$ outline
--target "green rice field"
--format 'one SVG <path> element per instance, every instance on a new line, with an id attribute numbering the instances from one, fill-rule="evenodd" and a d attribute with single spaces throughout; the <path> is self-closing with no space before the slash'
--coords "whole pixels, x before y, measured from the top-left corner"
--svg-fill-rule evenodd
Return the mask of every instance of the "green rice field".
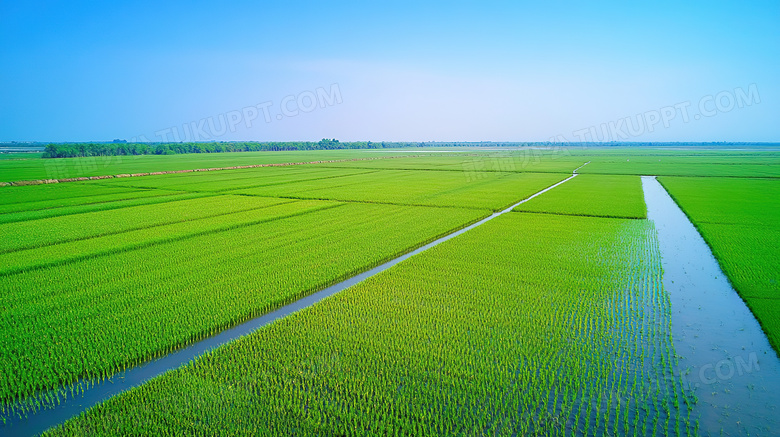
<path id="1" fill-rule="evenodd" d="M 405 435 L 450 435 L 480 433 L 502 435 L 554 433 L 558 425 L 587 434 L 645 435 L 655 432 L 687 435 L 685 394 L 673 381 L 666 383 L 673 359 L 667 317 L 668 302 L 660 290 L 660 264 L 651 226 L 643 221 L 555 216 L 513 213 L 479 228 L 446 246 L 442 245 L 329 300 L 248 337 L 94 410 L 89 416 L 55 431 L 52 435 L 76 435 L 93 432 L 135 432 L 140 422 L 142 433 L 159 434 L 172 431 L 183 434 L 250 432 L 260 434 L 385 434 L 389 429 Z M 504 235 L 519 235 L 509 241 Z"/>
<path id="2" fill-rule="evenodd" d="M 543 196 L 538 197 L 518 207 L 519 211 L 572 215 L 578 215 L 623 218 L 646 218 L 646 207 L 643 200 L 642 189 L 640 179 L 635 176 L 589 175 L 580 175 L 570 182 Z"/>
<path id="3" fill-rule="evenodd" d="M 773 179 L 751 179 L 713 178 L 705 180 L 694 178 L 658 178 L 699 230 L 735 288 L 761 323 L 776 350 L 780 350 L 780 259 L 777 248 L 780 244 L 780 181 Z"/>
<path id="4" fill-rule="evenodd" d="M 316 303 L 304 307 L 91 407 L 54 421 L 45 435 L 472 435 L 681 436 L 710 435 L 711 424 L 700 420 L 696 394 L 681 382 L 671 300 L 663 283 L 664 267 L 655 225 L 648 217 L 641 175 L 654 175 L 706 240 L 721 269 L 758 321 L 775 351 L 780 351 L 780 149 L 679 148 L 623 145 L 610 147 L 468 148 L 428 151 L 409 148 L 397 153 L 357 150 L 294 152 L 251 152 L 192 155 L 42 159 L 37 155 L 0 160 L 0 182 L 109 176 L 101 179 L 0 187 L 0 435 L 14 435 L 16 423 L 46 415 L 127 371 L 296 302 L 459 230 L 467 230 Z M 256 165 L 289 165 L 121 177 L 117 175 Z"/>

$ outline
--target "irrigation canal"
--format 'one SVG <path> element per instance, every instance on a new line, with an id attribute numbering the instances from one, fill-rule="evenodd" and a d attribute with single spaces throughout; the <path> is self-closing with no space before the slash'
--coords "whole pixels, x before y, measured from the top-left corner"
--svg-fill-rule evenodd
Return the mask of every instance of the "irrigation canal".
<path id="1" fill-rule="evenodd" d="M 679 375 L 698 397 L 693 419 L 698 420 L 702 435 L 772 435 L 780 430 L 777 408 L 780 404 L 780 361 L 754 317 L 730 285 L 701 236 L 664 189 L 652 176 L 643 176 L 642 182 L 649 219 L 654 221 L 658 233 L 664 271 L 663 283 L 671 298 L 673 340 L 677 354 L 681 356 L 678 368 Z M 515 207 L 576 177 L 579 167 L 571 176 L 499 212 L 367 271 L 286 305 L 276 310 L 178 350 L 172 353 L 119 373 L 102 381 L 78 383 L 87 387 L 82 394 L 69 398 L 56 407 L 38 410 L 23 418 L 9 417 L 5 424 L 0 424 L 0 435 L 36 435 L 77 415 L 107 399 L 168 371 L 178 368 L 221 345 L 233 341 L 281 318 L 307 307 L 381 272 L 411 257 L 468 231 L 510 211 Z"/>
<path id="2" fill-rule="evenodd" d="M 21 419 L 17 416 L 6 418 L 6 424 L 0 424 L 0 435 L 28 436 L 37 435 L 50 428 L 55 426 L 120 393 L 130 389 L 166 372 L 180 367 L 223 344 L 233 341 L 277 320 L 316 303 L 343 290 L 363 281 L 405 260 L 466 232 L 512 210 L 517 206 L 554 188 L 572 179 L 577 176 L 576 169 L 571 176 L 508 207 L 466 227 L 460 229 L 367 271 L 302 298 L 266 314 L 233 327 L 171 353 L 116 374 L 109 378 L 101 381 L 81 381 L 76 384 L 84 388 L 83 393 L 75 396 L 69 396 L 67 400 L 52 408 L 46 408 L 31 412 Z M 70 393 L 70 386 L 65 388 Z"/>
<path id="3" fill-rule="evenodd" d="M 693 410 L 692 418 L 698 421 L 701 435 L 749 435 L 753 436 L 780 435 L 780 362 L 756 319 L 730 284 L 703 238 L 655 177 L 643 176 L 642 182 L 649 219 L 654 221 L 658 234 L 663 266 L 663 284 L 671 299 L 673 343 L 679 358 L 678 374 L 698 398 Z"/>

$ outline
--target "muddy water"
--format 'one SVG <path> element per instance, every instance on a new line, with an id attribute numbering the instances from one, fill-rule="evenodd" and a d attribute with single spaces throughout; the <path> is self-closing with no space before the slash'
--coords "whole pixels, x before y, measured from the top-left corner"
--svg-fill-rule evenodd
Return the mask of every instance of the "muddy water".
<path id="1" fill-rule="evenodd" d="M 693 410 L 692 420 L 698 420 L 701 435 L 740 435 L 763 436 L 780 435 L 780 362 L 757 321 L 728 281 L 704 240 L 689 220 L 654 177 L 644 176 L 642 180 L 649 219 L 654 221 L 658 234 L 664 271 L 662 283 L 670 295 L 673 341 L 679 360 L 679 376 L 698 398 Z"/>
<path id="2" fill-rule="evenodd" d="M 180 367 L 221 345 L 233 341 L 281 318 L 307 307 L 381 272 L 415 255 L 468 231 L 510 211 L 517 206 L 562 184 L 577 176 L 573 174 L 567 178 L 469 226 L 462 228 L 410 252 L 348 279 L 305 297 L 269 313 L 226 330 L 167 355 L 114 375 L 110 378 L 102 381 L 81 381 L 74 386 L 65 388 L 70 394 L 76 386 L 77 396 L 68 395 L 68 399 L 53 407 L 49 407 L 30 412 L 24 417 L 13 416 L 4 418 L 5 422 L 0 421 L 0 436 L 22 436 L 35 435 L 55 426 L 120 393 L 130 389 L 166 372 Z"/>

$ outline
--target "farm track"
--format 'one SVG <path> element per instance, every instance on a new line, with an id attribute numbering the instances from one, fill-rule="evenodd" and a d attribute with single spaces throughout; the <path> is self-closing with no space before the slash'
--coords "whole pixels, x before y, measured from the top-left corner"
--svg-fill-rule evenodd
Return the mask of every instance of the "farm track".
<path id="1" fill-rule="evenodd" d="M 179 348 L 170 353 L 118 373 L 106 379 L 92 380 L 83 380 L 62 389 L 73 394 L 55 406 L 42 406 L 46 402 L 34 397 L 30 404 L 37 407 L 28 407 L 24 414 L 5 413 L 1 418 L 0 431 L 3 435 L 12 428 L 14 435 L 36 435 L 79 414 L 111 397 L 128 390 L 168 371 L 182 366 L 221 345 L 233 341 L 277 320 L 307 307 L 390 268 L 399 263 L 511 211 L 516 207 L 565 183 L 576 177 L 578 173 L 572 173 L 569 177 L 545 188 L 506 208 L 476 222 L 436 238 L 432 241 L 408 252 L 394 257 L 388 261 L 310 294 L 253 319 L 226 329 L 214 335 Z"/>
<path id="2" fill-rule="evenodd" d="M 573 170 L 572 174 L 577 174 L 578 170 L 579 170 L 584 167 L 592 161 L 587 161 L 580 166 Z"/>
<path id="3" fill-rule="evenodd" d="M 259 312 L 255 314 L 256 319 L 250 319 L 251 315 L 248 317 L 242 319 L 249 322 L 243 322 L 240 320 L 236 320 L 233 322 L 226 325 L 220 325 L 221 327 L 212 332 L 218 332 L 215 337 L 205 338 L 199 337 L 204 340 L 190 340 L 195 342 L 193 343 L 184 343 L 168 351 L 169 355 L 164 352 L 154 355 L 161 358 L 150 358 L 128 371 L 127 372 L 132 372 L 141 369 L 146 369 L 148 375 L 137 381 L 139 384 L 144 382 L 144 379 L 158 375 L 166 371 L 166 368 L 155 370 L 152 369 L 158 361 L 162 361 L 167 360 L 171 357 L 188 350 L 192 347 L 203 347 L 201 354 L 207 352 L 222 343 L 216 340 L 213 345 L 209 346 L 209 340 L 216 338 L 235 329 L 240 328 L 253 322 L 258 321 L 257 323 L 261 323 L 259 320 L 267 316 L 271 319 L 258 326 L 258 327 L 272 322 L 295 312 L 300 308 L 295 308 L 296 303 L 302 305 L 301 308 L 305 308 L 322 299 L 326 298 L 328 296 L 324 296 L 318 299 L 315 297 L 313 302 L 308 302 L 307 299 L 313 296 L 317 296 L 321 293 L 338 285 L 345 284 L 351 280 L 355 280 L 355 283 L 359 282 L 366 278 L 383 270 L 372 273 L 374 270 L 394 262 L 396 263 L 400 262 L 416 253 L 426 250 L 425 247 L 431 245 L 438 244 L 441 242 L 467 231 L 468 230 L 481 224 L 496 215 L 504 214 L 516 206 L 525 202 L 538 195 L 562 184 L 568 181 L 576 176 L 577 171 L 581 169 L 591 161 L 589 161 L 573 170 L 573 175 L 564 180 L 557 179 L 559 182 L 550 186 L 543 190 L 532 195 L 524 200 L 513 205 L 507 209 L 503 209 L 499 212 L 497 212 L 492 216 L 485 218 L 490 213 L 488 210 L 484 210 L 480 216 L 475 215 L 470 222 L 463 221 L 457 226 L 466 226 L 457 231 L 449 231 L 445 234 L 441 234 L 434 236 L 436 233 L 430 233 L 431 238 L 426 237 L 425 241 L 421 240 L 416 243 L 414 247 L 418 247 L 419 248 L 409 252 L 411 246 L 405 246 L 408 248 L 401 251 L 396 251 L 394 255 L 390 252 L 382 254 L 382 260 L 376 260 L 370 265 L 366 265 L 360 269 L 354 269 L 350 272 L 348 272 L 338 277 L 334 277 L 331 282 L 321 282 L 316 288 L 314 287 L 308 289 L 285 301 L 281 301 L 266 311 L 270 311 L 266 313 Z M 330 205 L 330 207 L 341 206 L 348 204 L 356 204 L 355 207 L 359 204 L 372 204 L 404 206 L 417 206 L 431 208 L 446 208 L 452 211 L 452 208 L 465 210 L 474 208 L 467 206 L 460 207 L 451 205 L 420 205 L 403 202 L 405 198 L 399 198 L 396 202 L 394 199 L 390 198 L 385 201 L 376 201 L 369 199 L 362 199 L 342 200 L 324 197 L 322 198 L 307 198 L 303 192 L 299 193 L 291 192 L 287 195 L 278 195 L 268 194 L 268 195 L 249 193 L 233 193 L 230 191 L 239 190 L 242 188 L 236 189 L 220 189 L 213 191 L 202 191 L 198 190 L 204 185 L 199 183 L 195 183 L 190 187 L 179 190 L 179 189 L 167 187 L 146 187 L 147 189 L 152 188 L 148 191 L 160 190 L 161 191 L 169 191 L 173 193 L 175 189 L 178 194 L 171 199 L 168 199 L 162 202 L 158 200 L 156 201 L 151 201 L 151 199 L 159 199 L 159 197 L 149 198 L 144 197 L 129 201 L 117 201 L 116 203 L 135 203 L 129 206 L 135 206 L 136 202 L 145 202 L 149 201 L 151 204 L 164 203 L 177 200 L 176 197 L 181 198 L 186 198 L 189 196 L 209 198 L 209 197 L 223 195 L 254 197 L 271 197 L 282 200 L 284 204 L 291 203 L 290 200 L 326 200 L 334 203 L 338 203 L 341 205 Z M 345 165 L 340 167 L 336 165 L 329 166 L 325 164 L 324 164 L 309 168 L 318 168 L 327 167 L 331 169 L 337 169 L 359 171 L 359 172 L 354 175 L 377 173 L 384 171 L 399 171 L 399 173 L 403 171 L 415 172 L 419 172 L 421 173 L 429 171 L 438 173 L 438 175 L 430 175 L 436 177 L 447 178 L 441 173 L 450 172 L 460 172 L 464 171 L 453 168 L 451 169 L 424 169 L 402 168 L 397 169 L 387 168 L 381 168 L 361 167 Z M 117 393 L 133 387 L 133 379 L 123 376 L 126 372 L 121 372 L 109 377 L 114 381 L 107 385 L 105 381 L 98 382 L 97 380 L 80 380 L 79 384 L 81 384 L 80 388 L 75 392 L 78 393 L 78 390 L 82 390 L 89 386 L 93 387 L 86 390 L 89 392 L 94 392 L 96 397 L 101 389 L 100 386 L 107 386 L 109 391 L 114 389 L 110 385 L 125 384 L 123 388 L 117 390 L 119 391 L 112 391 L 102 398 L 113 396 L 113 393 Z M 779 178 L 772 176 L 719 176 L 707 175 L 703 176 L 699 175 L 684 175 L 686 179 L 694 180 L 698 178 L 702 180 L 697 183 L 704 185 L 709 184 L 709 181 L 713 178 L 717 178 L 730 179 L 735 182 L 728 181 L 731 183 L 738 183 L 736 180 L 743 179 L 747 184 L 748 180 L 764 179 L 768 182 L 765 183 L 773 183 Z M 96 181 L 93 183 L 81 185 L 88 185 L 101 186 L 102 188 L 111 187 L 115 187 L 130 188 L 134 188 L 134 186 L 138 180 L 138 184 L 145 183 L 153 183 L 152 178 L 146 180 L 142 179 L 128 180 L 127 182 L 117 181 L 120 184 L 115 184 L 109 181 L 111 180 L 101 181 Z M 561 212 L 530 211 L 522 211 L 532 213 L 543 214 L 569 216 L 595 217 L 604 218 L 609 218 L 612 216 L 604 215 L 592 215 L 585 213 L 584 214 L 570 213 L 565 211 Z M 62 208 L 62 212 L 66 212 L 69 213 L 63 215 L 80 214 L 91 211 L 67 212 L 79 208 L 84 209 L 89 208 L 89 204 L 82 204 L 80 205 L 71 205 L 60 207 L 52 207 L 57 209 Z M 230 178 L 222 181 L 227 187 L 232 183 L 236 183 L 247 178 L 241 178 L 237 176 L 228 175 L 227 172 L 221 176 L 215 175 L 214 179 L 222 179 L 223 177 Z M 484 172 L 503 173 L 559 173 L 561 178 L 565 177 L 562 171 L 547 171 L 541 170 L 537 171 L 509 172 L 505 172 L 494 170 L 484 170 Z M 587 177 L 583 177 L 572 183 L 556 191 L 571 189 L 573 184 L 581 184 Z M 616 175 L 616 173 L 592 173 L 586 172 L 579 175 L 584 176 L 593 176 Z M 122 234 L 126 232 L 130 232 L 133 230 L 118 230 L 116 231 L 108 231 L 108 233 L 100 235 L 107 235 Z M 0 430 L 5 428 L 2 424 L 4 420 L 3 416 L 9 417 L 8 415 L 8 409 L 0 415 Z M 301 168 L 296 170 L 290 170 L 293 172 L 299 174 L 307 174 L 308 168 Z M 277 183 L 263 184 L 256 186 L 259 187 L 278 185 L 282 185 L 289 182 L 279 182 Z M 746 357 L 743 352 L 742 357 L 750 367 L 753 363 L 750 357 Z M 199 179 L 199 176 L 184 176 L 182 180 L 195 180 Z M 761 368 L 754 367 L 753 370 L 765 370 L 766 368 L 764 364 L 763 357 L 760 363 Z M 78 241 L 100 236 L 99 234 L 92 237 L 88 237 L 78 238 L 70 241 Z M 306 179 L 314 181 L 322 179 L 329 179 L 332 177 L 316 177 L 318 178 Z M 170 241 L 175 241 L 179 239 L 188 238 L 189 236 L 178 235 L 177 238 Z M 778 298 L 766 297 L 755 297 L 765 300 L 774 300 Z M 177 220 L 175 223 L 198 220 L 199 219 L 188 219 L 186 220 Z M 387 158 L 412 158 L 409 156 L 396 156 Z M 504 203 L 508 199 L 501 199 L 500 203 L 494 203 L 496 206 Z M 59 260 L 50 265 L 66 264 Z M 631 174 L 626 174 L 626 176 L 632 176 L 639 178 L 638 174 L 635 173 Z M 158 225 L 146 226 L 152 228 L 156 228 L 160 226 L 165 226 L 165 224 Z M 712 364 L 719 366 L 721 362 L 717 362 L 705 363 L 706 364 Z M 115 253 L 124 251 L 120 249 L 127 249 L 125 248 L 121 248 L 110 253 Z M 718 369 L 722 371 L 728 371 L 728 366 Z M 256 327 L 249 327 L 249 333 L 258 328 Z M 737 361 L 735 369 L 739 370 L 740 361 Z M 35 401 L 40 400 L 42 405 L 44 403 L 42 397 L 38 397 Z M 272 221 L 283 217 L 272 218 L 264 221 Z M 277 311 L 281 311 L 286 309 L 290 312 L 285 313 L 281 312 L 277 314 Z M 317 289 L 321 289 L 313 294 L 305 295 Z M 31 408 L 33 406 L 32 399 L 27 405 Z M 252 172 L 250 170 L 245 172 L 235 172 L 238 173 L 247 174 Z M 232 213 L 225 213 L 223 214 L 218 214 L 215 216 L 224 216 Z M 614 217 L 623 219 L 630 218 L 638 218 L 636 217 Z M 738 407 L 732 411 L 740 412 L 741 407 Z M 103 211 L 99 206 L 95 205 L 97 211 Z M 9 217 L 19 213 L 12 213 L 7 213 Z M 738 352 L 738 347 L 730 348 L 737 352 Z M 698 233 L 702 234 L 702 230 L 697 227 Z M 83 398 L 79 398 L 77 395 L 78 402 L 82 402 Z M 445 215 L 448 213 L 442 210 L 441 215 Z M 0 276 L 5 276 L 5 274 L 0 270 Z M 700 223 L 711 223 L 708 221 L 700 221 Z M 690 216 L 688 216 L 688 221 L 693 222 Z M 0 251 L 0 255 L 7 252 L 9 251 Z M 346 284 L 344 288 L 348 287 L 353 284 Z M 332 291 L 334 294 L 339 292 L 340 290 Z M 543 186 L 541 184 L 533 188 L 537 188 Z M 16 191 L 23 194 L 24 190 L 23 190 Z M 103 203 L 110 203 L 115 201 L 100 202 Z M 548 220 L 543 218 L 539 218 L 536 220 Z M 148 241 L 143 243 L 145 245 L 139 247 L 145 247 Z M 367 275 L 365 278 L 359 279 L 363 275 Z M 343 160 L 340 162 L 349 161 L 355 161 L 353 160 Z M 210 231 L 218 232 L 218 230 L 211 229 Z M 776 385 L 777 384 L 770 384 L 770 388 Z M 494 206 L 493 211 L 499 211 Z M 721 271 L 718 276 L 724 276 Z M 226 330 L 225 331 L 219 332 L 221 328 Z M 49 210 L 51 208 L 45 208 L 43 211 Z M 226 343 L 232 340 L 230 339 L 225 340 Z M 742 352 L 745 351 L 745 347 L 743 345 Z M 46 412 L 42 410 L 41 414 L 46 414 Z M 5 431 L 0 431 L 0 432 L 3 436 Z M 714 346 L 723 346 L 721 343 Z M 124 206 L 116 206 L 116 208 L 121 208 Z M 371 158 L 374 159 L 386 159 L 384 158 Z M 753 164 L 756 166 L 765 164 Z M 180 183 L 179 186 L 187 186 Z M 292 301 L 296 301 L 289 304 L 286 303 Z M 276 306 L 277 310 L 271 310 Z M 710 374 L 713 370 L 710 366 Z M 89 394 L 85 395 L 89 397 L 93 395 Z M 137 174 L 136 176 L 140 176 L 144 174 Z M 0 222 L 2 219 L 2 215 L 0 215 Z M 105 210 L 112 209 L 114 208 L 106 208 Z M 56 187 L 52 186 L 50 188 L 54 189 Z M 158 242 L 153 243 L 148 245 L 153 245 Z M 726 333 L 726 337 L 731 333 Z M 760 387 L 760 389 L 765 389 L 765 387 Z M 274 166 L 272 165 L 262 165 L 265 166 Z M 261 208 L 251 208 L 254 209 L 263 209 Z M 528 195 L 527 192 L 522 195 Z M 369 270 L 365 271 L 363 270 L 368 268 Z M 413 198 L 406 197 L 410 200 Z M 479 220 L 480 217 L 485 219 Z M 371 268 L 372 265 L 377 267 Z M 718 368 L 713 371 L 717 372 Z M 125 383 L 126 380 L 131 382 Z M 337 178 L 342 176 L 334 176 Z M 71 184 L 75 186 L 79 184 Z M 81 196 L 85 198 L 89 196 Z M 508 219 L 512 217 L 504 217 Z M 211 232 L 203 232 L 205 234 Z M 85 256 L 85 258 L 89 258 L 89 256 Z M 678 357 L 685 359 L 686 357 Z M 683 371 L 686 369 L 681 369 L 679 370 Z M 112 373 L 108 373 L 105 375 L 109 375 Z M 685 373 L 681 373 L 682 375 L 686 375 Z M 65 386 L 66 390 L 69 386 Z M 71 402 L 70 398 L 67 402 Z M 37 405 L 33 410 L 37 409 Z M 752 350 L 749 347 L 748 351 Z M 211 178 L 207 176 L 206 179 Z M 299 195 L 303 197 L 296 197 Z M 509 199 L 511 201 L 511 194 Z M 275 315 L 274 318 L 270 316 Z M 195 357 L 200 356 L 196 354 Z M 120 380 L 120 378 L 126 378 L 124 379 Z M 186 170 L 184 173 L 188 173 Z M 356 185 L 360 187 L 360 184 Z M 626 198 L 629 196 L 623 196 Z M 317 203 L 316 201 L 311 203 Z M 712 223 L 718 223 L 717 221 Z M 717 331 L 715 328 L 713 331 Z M 682 352 L 681 355 L 685 355 Z M 175 368 L 175 366 L 169 368 Z M 99 400 L 95 402 L 101 402 Z M 53 406 L 53 403 L 49 404 Z M 71 416 L 67 416 L 66 419 Z M 360 171 L 361 170 L 367 170 L 365 171 Z M 123 185 L 127 184 L 126 187 Z M 551 218 L 550 220 L 555 220 Z M 451 227 L 450 229 L 455 229 Z M 409 165 L 415 164 L 413 163 Z"/>

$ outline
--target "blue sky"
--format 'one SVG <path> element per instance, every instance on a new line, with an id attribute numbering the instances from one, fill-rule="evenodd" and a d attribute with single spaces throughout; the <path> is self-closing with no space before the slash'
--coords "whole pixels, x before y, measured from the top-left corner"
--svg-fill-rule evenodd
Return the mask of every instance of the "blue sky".
<path id="1" fill-rule="evenodd" d="M 389 141 L 519 141 L 576 140 L 589 131 L 599 139 L 627 139 L 631 141 L 780 141 L 780 2 L 533 2 L 283 2 L 99 2 L 35 1 L 0 2 L 0 141 L 103 141 L 118 138 L 156 141 L 194 139 L 280 141 L 321 139 Z M 622 121 L 630 120 L 645 126 L 625 136 Z M 666 110 L 666 121 L 655 121 Z"/>

